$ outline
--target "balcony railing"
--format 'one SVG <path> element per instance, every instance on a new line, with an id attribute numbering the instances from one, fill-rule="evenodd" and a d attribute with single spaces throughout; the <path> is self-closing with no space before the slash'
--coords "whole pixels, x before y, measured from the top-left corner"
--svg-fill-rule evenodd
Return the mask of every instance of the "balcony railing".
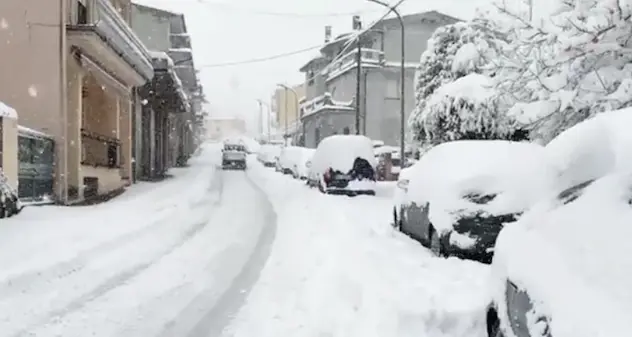
<path id="1" fill-rule="evenodd" d="M 113 5 L 107 0 L 86 0 L 85 6 L 78 1 L 78 9 L 75 17 L 71 22 L 71 27 L 86 28 L 91 28 L 95 30 L 99 36 L 110 44 L 112 48 L 140 73 L 151 79 L 153 72 L 151 61 L 151 57 L 147 49 Z"/>
<path id="2" fill-rule="evenodd" d="M 353 101 L 349 102 L 339 102 L 333 100 L 330 93 L 326 93 L 313 99 L 308 101 L 304 101 L 300 106 L 300 114 L 301 118 L 317 112 L 323 109 L 327 108 L 345 110 L 351 110 L 355 109 L 353 106 Z"/>
<path id="3" fill-rule="evenodd" d="M 327 68 L 327 77 L 330 78 L 334 77 L 345 72 L 349 69 L 355 66 L 357 59 L 358 50 L 354 50 L 349 52 L 333 63 Z M 385 61 L 384 54 L 381 50 L 369 49 L 361 49 L 361 61 L 363 66 L 367 65 L 374 66 L 379 66 L 383 65 Z"/>
<path id="4" fill-rule="evenodd" d="M 114 169 L 121 167 L 120 152 L 121 143 L 119 139 L 105 136 L 83 129 L 81 130 L 82 138 L 81 164 L 96 167 L 102 167 Z"/>

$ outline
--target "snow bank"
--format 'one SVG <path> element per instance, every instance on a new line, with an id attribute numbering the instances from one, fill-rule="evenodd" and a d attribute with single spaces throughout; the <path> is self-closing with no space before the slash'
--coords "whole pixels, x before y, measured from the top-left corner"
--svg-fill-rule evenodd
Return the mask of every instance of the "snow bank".
<path id="1" fill-rule="evenodd" d="M 484 308 L 490 299 L 486 290 L 489 270 L 487 266 L 469 261 L 436 258 L 425 249 L 405 236 L 393 231 L 389 225 L 392 204 L 389 198 L 369 197 L 344 198 L 322 194 L 315 190 L 306 188 L 303 183 L 274 173 L 253 164 L 249 173 L 268 195 L 276 210 L 278 223 L 277 235 L 271 256 L 247 302 L 224 334 L 237 337 L 272 337 L 285 336 L 302 337 L 325 336 L 333 337 L 370 336 L 408 337 L 419 336 L 450 337 L 484 337 Z"/>
<path id="2" fill-rule="evenodd" d="M 431 149 L 416 163 L 411 167 L 408 175 L 410 180 L 409 191 L 411 200 L 421 205 L 431 201 L 430 218 L 436 229 L 443 231 L 451 229 L 454 219 L 453 211 L 464 209 L 471 209 L 472 205 L 463 198 L 466 194 L 475 193 L 483 195 L 499 194 L 493 201 L 485 205 L 476 205 L 477 209 L 481 208 L 493 214 L 505 214 L 523 210 L 537 201 L 551 189 L 557 172 L 551 167 L 543 147 L 535 144 L 495 140 L 480 140 L 478 141 L 457 141 L 441 144 Z"/>
<path id="3" fill-rule="evenodd" d="M 7 105 L 1 101 L 0 102 L 0 117 L 4 117 L 12 119 L 18 119 L 18 115 L 16 110 Z"/>
<path id="4" fill-rule="evenodd" d="M 315 172 L 324 172 L 330 168 L 344 172 L 349 172 L 352 168 L 355 159 L 359 157 L 365 159 L 374 167 L 377 165 L 373 149 L 372 142 L 368 137 L 357 135 L 335 135 L 327 137 L 320 142 L 316 150 L 312 159 L 312 165 L 311 169 Z"/>

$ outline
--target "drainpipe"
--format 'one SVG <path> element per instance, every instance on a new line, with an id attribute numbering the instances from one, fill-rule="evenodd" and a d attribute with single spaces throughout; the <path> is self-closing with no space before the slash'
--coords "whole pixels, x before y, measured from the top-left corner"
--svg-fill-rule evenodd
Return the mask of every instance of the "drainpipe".
<path id="1" fill-rule="evenodd" d="M 67 66 L 66 62 L 67 54 L 66 24 L 67 8 L 67 0 L 59 0 L 60 4 L 60 32 L 59 36 L 60 48 L 59 52 L 60 62 L 59 68 L 60 74 L 60 102 L 59 106 L 61 114 L 60 120 L 62 135 L 60 143 L 55 145 L 59 147 L 58 155 L 60 156 L 61 166 L 58 183 L 59 195 L 62 203 L 68 204 L 68 146 L 67 133 L 68 135 L 67 116 Z"/>

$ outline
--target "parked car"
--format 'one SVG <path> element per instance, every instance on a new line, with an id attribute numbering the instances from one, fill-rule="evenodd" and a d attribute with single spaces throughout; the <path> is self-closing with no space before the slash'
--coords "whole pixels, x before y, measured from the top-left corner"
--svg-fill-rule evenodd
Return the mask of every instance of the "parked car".
<path id="1" fill-rule="evenodd" d="M 316 187 L 323 193 L 334 194 L 343 194 L 353 196 L 361 194 L 375 195 L 375 170 L 376 164 L 371 140 L 365 136 L 355 135 L 333 135 L 322 140 L 315 151 L 310 166 L 311 176 L 308 185 Z"/>
<path id="2" fill-rule="evenodd" d="M 247 168 L 247 151 L 246 147 L 242 144 L 237 144 L 230 142 L 225 142 L 222 151 L 222 168 L 225 169 L 232 168 L 236 168 L 244 170 Z"/>
<path id="3" fill-rule="evenodd" d="M 297 168 L 298 163 L 301 159 L 303 151 L 303 147 L 293 146 L 288 146 L 283 148 L 279 156 L 278 165 L 278 170 L 284 174 L 295 176 Z"/>
<path id="4" fill-rule="evenodd" d="M 257 156 L 258 161 L 262 163 L 265 167 L 275 167 L 277 159 L 280 153 L 281 149 L 280 145 L 268 144 L 263 144 L 259 149 Z"/>
<path id="5" fill-rule="evenodd" d="M 315 149 L 305 148 L 301 148 L 301 152 L 300 156 L 297 160 L 293 169 L 293 177 L 297 179 L 303 180 L 307 180 L 309 176 L 309 168 L 311 165 L 311 161 L 315 152 Z"/>
<path id="6" fill-rule="evenodd" d="M 518 222 L 504 229 L 497 238 L 496 252 L 492 265 L 492 278 L 493 301 L 487 312 L 487 329 L 489 337 L 518 336 L 590 337 L 597 336 L 628 337 L 632 330 L 632 272 L 632 246 L 629 241 L 632 234 L 632 135 L 629 131 L 632 120 L 632 109 L 604 112 L 565 131 L 544 147 L 559 172 L 558 181 L 553 192 L 525 214 Z"/>
<path id="7" fill-rule="evenodd" d="M 400 196 L 395 201 L 393 212 L 395 228 L 415 239 L 439 256 L 455 256 L 487 263 L 491 262 L 496 238 L 503 226 L 516 221 L 521 214 L 539 200 L 550 188 L 555 178 L 555 170 L 551 167 L 543 147 L 535 144 L 504 141 L 481 140 L 477 141 L 457 141 L 441 144 L 428 151 L 419 161 L 409 168 L 397 184 Z"/>

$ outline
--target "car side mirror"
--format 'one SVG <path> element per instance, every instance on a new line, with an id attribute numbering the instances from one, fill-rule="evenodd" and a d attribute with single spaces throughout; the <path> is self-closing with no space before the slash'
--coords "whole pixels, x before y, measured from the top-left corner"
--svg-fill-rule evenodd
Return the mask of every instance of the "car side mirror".
<path id="1" fill-rule="evenodd" d="M 407 190 L 409 185 L 409 180 L 407 179 L 402 179 L 397 182 L 397 187 L 404 190 Z"/>

